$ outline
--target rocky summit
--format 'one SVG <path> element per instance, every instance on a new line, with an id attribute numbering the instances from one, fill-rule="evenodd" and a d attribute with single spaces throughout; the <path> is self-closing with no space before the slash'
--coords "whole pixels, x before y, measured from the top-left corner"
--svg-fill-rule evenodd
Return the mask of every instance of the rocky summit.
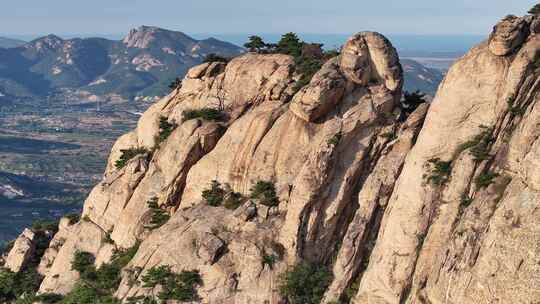
<path id="1" fill-rule="evenodd" d="M 118 281 L 110 287 L 111 295 L 123 302 L 146 303 L 156 297 L 167 303 L 343 303 L 366 304 L 431 303 L 539 303 L 540 297 L 540 139 L 539 70 L 540 48 L 540 16 L 508 17 L 497 24 L 488 40 L 473 48 L 450 69 L 432 102 L 405 109 L 400 103 L 404 78 L 398 54 L 386 38 L 375 32 L 362 32 L 350 37 L 339 56 L 327 60 L 306 86 L 295 86 L 301 76 L 292 55 L 247 53 L 228 62 L 209 62 L 190 69 L 180 87 L 145 111 L 135 130 L 120 137 L 112 149 L 104 177 L 86 200 L 80 221 L 65 219 L 41 256 L 37 270 L 44 277 L 38 292 L 70 296 L 90 279 L 87 269 L 98 271 L 121 265 Z M 22 269 L 36 247 L 32 231 L 24 231 L 5 260 L 13 272 Z M 144 49 L 152 39 L 134 32 L 123 42 Z M 127 262 L 119 264 L 119 253 L 131 252 Z"/>

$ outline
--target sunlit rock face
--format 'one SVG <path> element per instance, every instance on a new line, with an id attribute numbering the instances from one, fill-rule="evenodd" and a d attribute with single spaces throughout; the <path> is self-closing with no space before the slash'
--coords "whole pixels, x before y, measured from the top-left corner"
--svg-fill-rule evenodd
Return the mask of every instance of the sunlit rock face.
<path id="1" fill-rule="evenodd" d="M 154 266 L 169 265 L 173 271 L 198 269 L 204 282 L 197 290 L 201 303 L 279 303 L 279 275 L 301 260 L 328 266 L 334 275 L 322 301 L 328 303 L 342 299 L 358 304 L 429 303 L 526 303 L 540 299 L 540 171 L 536 170 L 540 157 L 537 64 L 540 46 L 536 31 L 537 17 L 507 17 L 496 26 L 489 40 L 473 48 L 451 68 L 432 103 L 419 105 L 409 116 L 399 114 L 404 74 L 397 53 L 388 40 L 378 33 L 364 32 L 351 36 L 339 56 L 328 60 L 304 88 L 294 87 L 299 78 L 290 55 L 248 53 L 227 63 L 207 63 L 190 69 L 181 87 L 151 107 L 141 118 L 136 129 L 120 138 L 113 147 L 103 179 L 86 199 L 81 222 L 62 226 L 43 259 L 47 259 L 41 292 L 68 293 L 79 275 L 71 269 L 71 260 L 77 249 L 95 254 L 97 265 L 109 261 L 115 248 L 127 248 L 140 243 L 138 251 L 125 270 L 137 269 L 139 277 L 128 271 L 122 272 L 122 282 L 115 294 L 120 300 L 153 293 L 134 281 Z M 235 192 L 246 198 L 236 209 L 210 206 L 202 194 L 214 181 L 221 183 L 227 196 Z M 279 204 L 269 205 L 250 193 L 259 180 L 273 183 Z M 171 217 L 163 226 L 151 230 L 153 210 L 148 202 L 154 202 Z M 201 118 L 185 119 L 189 110 L 219 109 L 221 117 L 216 121 Z M 124 151 L 137 148 L 143 151 L 121 166 L 117 163 Z M 164 122 L 175 126 L 165 139 L 161 138 Z M 279 257 L 270 265 L 262 261 L 269 255 Z M 134 38 L 141 48 L 145 39 Z"/>

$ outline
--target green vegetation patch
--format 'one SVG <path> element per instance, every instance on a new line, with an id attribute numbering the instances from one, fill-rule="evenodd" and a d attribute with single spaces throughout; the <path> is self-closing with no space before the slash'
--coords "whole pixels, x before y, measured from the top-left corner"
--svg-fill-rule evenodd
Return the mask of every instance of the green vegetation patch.
<path id="1" fill-rule="evenodd" d="M 301 262 L 281 275 L 279 289 L 281 296 L 286 297 L 290 304 L 316 304 L 320 303 L 325 292 L 333 278 L 331 271 L 325 266 L 316 265 L 305 262 Z"/>
<path id="2" fill-rule="evenodd" d="M 35 234 L 34 240 L 35 244 L 34 252 L 27 264 L 20 272 L 15 273 L 5 268 L 0 268 L 0 303 L 9 303 L 22 298 L 24 294 L 24 301 L 34 299 L 34 295 L 38 290 L 43 278 L 37 271 L 37 268 L 45 251 L 49 246 L 50 241 L 55 233 L 58 231 L 58 221 L 52 221 L 38 220 L 33 223 L 32 229 Z"/>
<path id="3" fill-rule="evenodd" d="M 163 301 L 173 300 L 182 301 L 197 301 L 199 297 L 196 290 L 197 286 L 201 286 L 203 282 L 198 270 L 184 271 L 178 274 L 173 272 L 169 266 L 164 265 L 162 266 L 154 267 L 148 270 L 142 277 L 143 287 L 148 288 L 154 288 L 160 285 L 161 289 L 158 294 L 158 298 Z"/>
<path id="4" fill-rule="evenodd" d="M 473 202 L 474 198 L 471 197 L 466 194 L 463 194 L 461 197 L 461 206 L 465 208 L 469 206 Z"/>
<path id="5" fill-rule="evenodd" d="M 325 51 L 322 48 L 323 44 L 313 43 L 307 43 L 301 40 L 296 33 L 290 32 L 283 35 L 279 41 L 275 44 L 271 43 L 266 43 L 260 36 L 250 36 L 248 42 L 243 45 L 253 52 L 268 54 L 276 53 L 289 55 L 294 57 L 294 65 L 292 66 L 291 73 L 299 74 L 299 78 L 294 87 L 294 92 L 298 91 L 303 87 L 309 84 L 314 75 L 318 72 L 326 61 L 334 57 L 339 55 L 339 51 L 335 50 Z"/>
<path id="6" fill-rule="evenodd" d="M 32 230 L 35 231 L 49 231 L 55 233 L 59 230 L 58 229 L 59 221 L 55 220 L 37 220 L 32 223 Z"/>
<path id="7" fill-rule="evenodd" d="M 152 197 L 147 203 L 148 208 L 150 209 L 151 215 L 150 225 L 146 226 L 146 228 L 148 228 L 152 230 L 156 229 L 164 225 L 170 218 L 170 217 L 169 213 L 165 210 L 161 209 L 158 205 L 158 198 L 156 197 Z"/>
<path id="8" fill-rule="evenodd" d="M 310 83 L 313 77 L 321 68 L 324 62 L 322 60 L 313 58 L 308 58 L 301 56 L 296 58 L 295 59 L 295 72 L 299 74 L 300 76 L 299 80 L 295 84 L 293 88 L 294 92 L 298 91 Z"/>
<path id="9" fill-rule="evenodd" d="M 203 190 L 202 195 L 203 199 L 207 202 L 208 205 L 216 207 L 218 206 L 222 206 L 228 209 L 233 210 L 239 207 L 245 200 L 242 194 L 230 190 L 226 190 L 216 179 L 211 182 L 210 189 Z M 225 188 L 230 188 L 229 186 Z"/>
<path id="10" fill-rule="evenodd" d="M 115 166 L 118 170 L 126 166 L 129 161 L 130 160 L 136 157 L 136 156 L 148 153 L 148 150 L 144 148 L 131 148 L 127 149 L 124 149 L 120 150 L 122 154 L 121 155 L 119 159 L 115 162 Z"/>
<path id="11" fill-rule="evenodd" d="M 342 136 L 342 134 L 343 133 L 339 132 L 334 135 L 327 141 L 328 145 L 335 146 L 337 146 L 341 140 Z"/>
<path id="12" fill-rule="evenodd" d="M 139 243 L 130 248 L 125 250 L 118 250 L 114 252 L 111 262 L 103 264 L 100 268 L 96 269 L 94 265 L 95 259 L 94 255 L 88 252 L 76 251 L 72 261 L 72 269 L 78 271 L 80 275 L 80 279 L 75 286 L 73 290 L 62 299 L 56 302 L 50 303 L 67 304 L 92 304 L 96 303 L 105 304 L 119 304 L 122 302 L 111 295 L 118 289 L 121 279 L 121 271 L 132 259 L 136 253 L 139 247 Z"/>
<path id="13" fill-rule="evenodd" d="M 509 113 L 513 116 L 520 116 L 524 114 L 525 113 L 525 109 L 520 106 L 515 104 L 515 97 L 512 96 L 507 99 L 508 109 Z"/>
<path id="14" fill-rule="evenodd" d="M 217 180 L 213 180 L 211 183 L 210 189 L 205 190 L 202 192 L 202 196 L 204 200 L 208 203 L 208 205 L 216 207 L 221 205 L 224 199 L 225 194 L 225 190 L 221 187 L 221 185 Z"/>
<path id="15" fill-rule="evenodd" d="M 230 59 L 222 56 L 220 56 L 214 53 L 209 53 L 211 54 L 206 55 L 203 61 L 203 63 L 207 63 L 218 62 L 227 63 L 231 60 Z"/>
<path id="16" fill-rule="evenodd" d="M 540 14 L 540 4 L 537 4 L 531 8 L 528 12 L 529 14 L 538 15 Z"/>
<path id="17" fill-rule="evenodd" d="M 244 196 L 240 193 L 236 192 L 229 192 L 225 197 L 225 199 L 223 203 L 223 207 L 228 208 L 226 209 L 234 210 L 236 209 L 243 204 L 245 200 Z"/>
<path id="18" fill-rule="evenodd" d="M 265 181 L 259 180 L 250 190 L 250 198 L 258 200 L 262 204 L 270 207 L 279 205 L 279 199 L 277 196 L 274 183 L 269 181 Z"/>
<path id="19" fill-rule="evenodd" d="M 155 142 L 157 143 L 154 145 L 158 146 L 168 138 L 177 127 L 177 124 L 173 122 L 174 123 L 169 123 L 167 117 L 161 116 L 159 122 L 159 132 L 157 136 Z"/>
<path id="20" fill-rule="evenodd" d="M 443 161 L 438 158 L 433 158 L 428 161 L 432 166 L 431 172 L 428 176 L 427 180 L 434 185 L 440 186 L 446 183 L 449 179 L 451 172 L 451 161 Z"/>
<path id="21" fill-rule="evenodd" d="M 183 113 L 183 121 L 191 120 L 192 119 L 200 118 L 207 121 L 221 121 L 225 120 L 225 114 L 221 111 L 217 109 L 211 108 L 203 108 L 201 109 L 195 109 L 185 110 Z"/>
<path id="22" fill-rule="evenodd" d="M 499 174 L 493 172 L 487 171 L 489 172 L 484 172 L 477 176 L 475 180 L 475 181 L 477 188 L 485 188 L 489 186 Z"/>
<path id="23" fill-rule="evenodd" d="M 485 126 L 479 126 L 483 130 L 475 136 L 470 140 L 462 144 L 458 148 L 458 154 L 465 150 L 469 150 L 469 152 L 473 157 L 475 161 L 479 162 L 484 160 L 489 159 L 490 155 L 489 152 L 490 146 L 493 142 L 492 133 L 493 129 Z"/>
<path id="24" fill-rule="evenodd" d="M 274 267 L 274 266 L 277 262 L 279 259 L 279 257 L 278 256 L 274 254 L 270 254 L 264 253 L 262 256 L 262 261 L 261 261 L 263 268 L 266 266 L 268 266 L 272 271 Z"/>
<path id="25" fill-rule="evenodd" d="M 422 104 L 426 103 L 426 94 L 421 92 L 420 90 L 415 90 L 417 91 L 411 92 L 405 91 L 400 106 L 401 112 L 400 117 L 400 121 L 404 121 Z"/>

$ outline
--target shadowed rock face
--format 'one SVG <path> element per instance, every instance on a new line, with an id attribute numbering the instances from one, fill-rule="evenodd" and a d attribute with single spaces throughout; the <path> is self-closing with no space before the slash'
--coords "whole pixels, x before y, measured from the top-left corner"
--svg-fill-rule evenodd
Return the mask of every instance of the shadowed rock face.
<path id="1" fill-rule="evenodd" d="M 225 63 L 208 63 L 192 68 L 187 74 L 182 87 L 151 107 L 140 120 L 137 129 L 121 137 L 113 147 L 104 178 L 86 199 L 81 223 L 61 226 L 39 269 L 45 276 L 40 291 L 66 293 L 72 288 L 78 276 L 69 265 L 76 249 L 94 253 L 98 265 L 109 260 L 114 247 L 127 248 L 141 241 L 137 254 L 127 267 L 144 272 L 156 265 L 170 265 L 174 271 L 198 269 L 205 283 L 197 289 L 203 303 L 278 303 L 279 274 L 300 260 L 329 265 L 335 275 L 324 297 L 325 304 L 341 298 L 347 289 L 353 303 L 508 303 L 540 300 L 540 223 L 538 213 L 540 190 L 538 127 L 540 114 L 536 106 L 539 83 L 536 64 L 540 43 L 533 29 L 538 17 L 507 17 L 496 27 L 489 41 L 477 46 L 452 67 L 432 103 L 419 106 L 404 122 L 398 119 L 403 74 L 396 51 L 382 35 L 366 31 L 352 36 L 344 47 L 341 56 L 328 60 L 307 86 L 295 92 L 294 85 L 299 76 L 292 71 L 292 56 L 247 54 Z M 209 206 L 201 196 L 213 179 L 248 198 L 252 186 L 261 180 L 274 182 L 280 205 L 269 207 L 256 199 L 248 199 L 237 210 Z M 209 107 L 221 109 L 227 118 L 217 122 L 200 119 L 182 120 L 184 111 Z M 116 296 L 121 299 L 151 293 L 125 272 Z M 168 222 L 158 229 L 150 230 L 151 210 L 146 203 L 155 197 L 159 205 L 172 216 Z M 132 158 L 121 170 L 114 165 L 125 148 L 143 147 L 153 152 Z M 160 118 L 179 124 L 167 139 L 156 145 Z M 271 267 L 261 261 L 269 254 L 282 257 Z M 352 285 L 358 286 L 357 292 L 350 293 Z M 109 234 L 114 244 L 105 241 Z"/>

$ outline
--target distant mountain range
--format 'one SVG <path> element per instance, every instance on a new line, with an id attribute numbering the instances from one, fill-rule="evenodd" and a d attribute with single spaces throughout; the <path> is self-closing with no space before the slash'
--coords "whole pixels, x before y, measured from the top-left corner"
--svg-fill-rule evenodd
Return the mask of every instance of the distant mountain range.
<path id="1" fill-rule="evenodd" d="M 10 96 L 26 97 L 45 96 L 52 92 L 85 96 L 95 96 L 121 97 L 129 99 L 139 96 L 159 96 L 166 92 L 167 86 L 175 77 L 183 76 L 189 68 L 202 62 L 204 57 L 211 53 L 232 57 L 242 53 L 243 49 L 235 45 L 212 38 L 201 40 L 194 39 L 181 32 L 170 31 L 154 27 L 143 26 L 133 30 L 121 41 L 110 40 L 101 38 L 71 39 L 66 40 L 54 35 L 49 35 L 10 49 L 0 48 L 0 94 Z"/>
<path id="2" fill-rule="evenodd" d="M 2 37 L 0 37 L 0 48 L 11 48 L 20 46 L 26 43 L 25 41 L 14 39 Z"/>
<path id="3" fill-rule="evenodd" d="M 400 59 L 404 72 L 404 90 L 411 91 L 419 90 L 427 93 L 433 96 L 437 90 L 440 83 L 443 80 L 444 76 L 440 70 L 426 67 L 418 62 L 410 59 Z"/>
<path id="4" fill-rule="evenodd" d="M 9 102 L 15 98 L 41 98 L 52 95 L 57 97 L 81 100 L 128 100 L 158 96 L 163 96 L 168 90 L 169 83 L 176 77 L 183 77 L 189 68 L 202 62 L 206 55 L 214 53 L 227 57 L 233 57 L 243 53 L 244 49 L 233 44 L 212 38 L 197 40 L 181 32 L 167 30 L 155 27 L 143 26 L 133 30 L 122 40 L 113 40 L 102 38 L 85 38 L 63 39 L 54 35 L 45 36 L 26 43 L 4 38 L 0 42 L 0 59 L 0 99 Z M 406 73 L 405 90 L 421 90 L 433 94 L 442 78 L 442 72 L 427 68 L 416 62 L 409 60 L 403 60 Z"/>

